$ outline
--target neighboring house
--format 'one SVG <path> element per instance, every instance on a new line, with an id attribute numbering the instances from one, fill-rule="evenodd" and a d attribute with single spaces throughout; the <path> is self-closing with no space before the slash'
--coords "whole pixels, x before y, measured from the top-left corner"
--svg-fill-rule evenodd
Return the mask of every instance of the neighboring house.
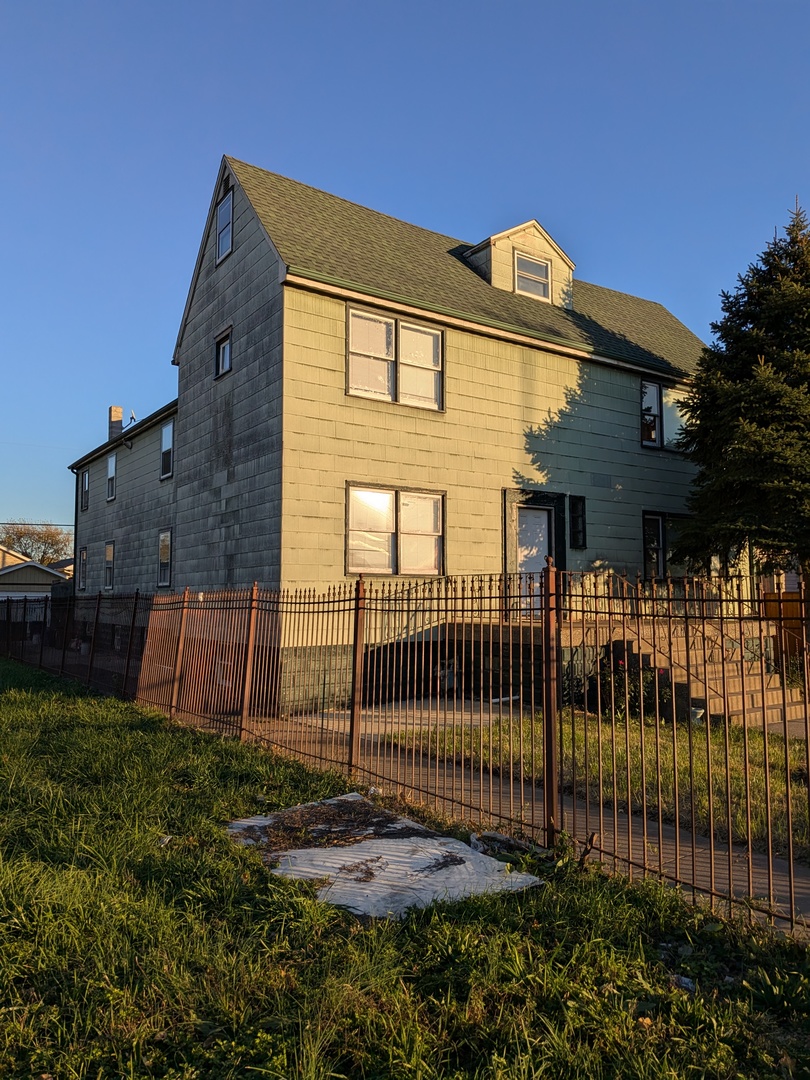
<path id="1" fill-rule="evenodd" d="M 409 576 L 541 570 L 548 552 L 560 568 L 618 567 L 648 575 L 665 572 L 669 538 L 684 510 L 692 469 L 672 445 L 679 426 L 677 405 L 703 344 L 659 304 L 576 280 L 573 261 L 534 219 L 472 245 L 415 226 L 227 157 L 221 165 L 176 345 L 178 400 L 124 431 L 117 410 L 108 441 L 70 466 L 77 475 L 76 589 L 118 591 L 246 586 L 322 586 L 359 573 Z"/>
<path id="2" fill-rule="evenodd" d="M 50 594 L 54 584 L 63 583 L 67 580 L 65 575 L 51 567 L 42 565 L 33 561 L 25 561 L 0 567 L 0 600 L 8 598 L 16 599 L 41 597 Z"/>
<path id="3" fill-rule="evenodd" d="M 29 561 L 27 556 L 6 547 L 0 545 L 0 571 L 10 566 L 15 565 Z"/>
<path id="4" fill-rule="evenodd" d="M 74 568 L 74 563 L 73 556 L 65 559 L 61 559 L 49 564 L 51 568 L 60 572 L 68 579 L 72 579 Z"/>
<path id="5" fill-rule="evenodd" d="M 124 429 L 121 408 L 114 406 L 109 409 L 108 440 L 101 446 L 69 466 L 76 474 L 76 516 L 73 578 L 76 592 L 97 591 L 133 591 L 138 588 L 149 593 L 170 585 L 172 539 L 175 511 L 174 443 L 177 405 L 176 399 L 144 419 Z"/>

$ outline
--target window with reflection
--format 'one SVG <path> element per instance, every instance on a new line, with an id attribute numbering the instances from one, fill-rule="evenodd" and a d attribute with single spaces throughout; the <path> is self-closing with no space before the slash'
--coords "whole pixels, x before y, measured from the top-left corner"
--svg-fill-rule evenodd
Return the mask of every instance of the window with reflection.
<path id="1" fill-rule="evenodd" d="M 349 310 L 348 374 L 348 392 L 354 395 L 369 397 L 435 410 L 442 408 L 442 333 L 438 330 L 363 311 Z"/>
<path id="2" fill-rule="evenodd" d="M 435 493 L 351 486 L 348 490 L 347 570 L 351 573 L 405 574 L 417 576 L 441 574 L 443 569 L 443 496 Z"/>

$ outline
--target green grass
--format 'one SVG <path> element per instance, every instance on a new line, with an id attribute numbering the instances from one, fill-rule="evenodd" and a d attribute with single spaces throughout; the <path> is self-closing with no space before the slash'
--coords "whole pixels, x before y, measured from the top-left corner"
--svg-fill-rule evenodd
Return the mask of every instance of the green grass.
<path id="1" fill-rule="evenodd" d="M 810 831 L 806 740 L 787 739 L 788 765 L 786 769 L 785 738 L 769 733 L 767 747 L 761 729 L 699 724 L 676 723 L 674 739 L 672 724 L 661 723 L 657 733 L 654 721 L 616 717 L 615 724 L 578 711 L 560 716 L 563 733 L 563 789 L 612 808 L 614 800 L 620 810 L 662 817 L 663 822 L 691 827 L 693 814 L 698 833 L 726 840 L 730 830 L 734 843 L 750 840 L 753 851 L 767 850 L 769 816 L 774 854 L 787 856 L 791 832 L 794 859 L 810 863 Z M 496 716 L 490 729 L 465 726 L 389 733 L 387 742 L 402 747 L 418 746 L 424 754 L 515 777 L 532 775 L 543 782 L 543 716 Z M 788 821 L 787 776 L 790 775 L 790 830 Z"/>
<path id="2" fill-rule="evenodd" d="M 563 863 L 546 867 L 547 886 L 527 892 L 436 906 L 397 923 L 363 922 L 318 902 L 310 886 L 273 877 L 253 850 L 230 843 L 223 826 L 228 819 L 346 791 L 343 778 L 313 772 L 257 749 L 172 726 L 156 715 L 0 660 L 0 1076 L 14 1078 L 308 1078 L 525 1080 L 531 1078 L 809 1077 L 810 1069 L 810 966 L 803 946 L 686 905 L 677 893 L 650 882 L 635 886 Z M 695 980 L 695 994 L 674 984 L 676 975 Z"/>

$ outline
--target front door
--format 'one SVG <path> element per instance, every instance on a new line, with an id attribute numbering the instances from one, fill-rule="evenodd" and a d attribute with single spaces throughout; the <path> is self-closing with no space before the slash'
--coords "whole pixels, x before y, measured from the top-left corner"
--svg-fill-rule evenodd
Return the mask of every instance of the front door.
<path id="1" fill-rule="evenodd" d="M 515 562 L 517 571 L 523 574 L 539 574 L 547 568 L 545 557 L 551 554 L 552 518 L 552 509 L 527 506 L 518 506 L 516 536 L 517 549 Z"/>

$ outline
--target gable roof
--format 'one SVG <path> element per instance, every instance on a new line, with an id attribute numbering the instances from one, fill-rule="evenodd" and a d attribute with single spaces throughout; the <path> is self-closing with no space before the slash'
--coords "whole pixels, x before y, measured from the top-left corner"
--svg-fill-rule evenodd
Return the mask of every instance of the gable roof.
<path id="1" fill-rule="evenodd" d="M 0 569 L 0 578 L 11 579 L 33 573 L 35 577 L 40 577 L 44 574 L 46 578 L 51 577 L 57 580 L 67 580 L 66 575 L 52 567 L 41 564 L 33 560 L 28 560 L 22 563 L 16 564 Z"/>
<path id="2" fill-rule="evenodd" d="M 531 219 L 519 225 L 492 235 L 468 250 L 468 255 L 496 242 L 525 232 L 532 231 L 539 235 L 543 240 L 571 270 L 575 269 L 575 264 L 566 253 L 546 231 L 536 219 Z"/>
<path id="3" fill-rule="evenodd" d="M 27 556 L 7 547 L 0 545 L 0 569 L 7 567 L 5 566 L 16 565 L 28 561 Z"/>
<path id="4" fill-rule="evenodd" d="M 129 443 L 145 431 L 166 420 L 177 412 L 178 404 L 178 399 L 176 398 L 139 421 L 125 428 L 119 433 L 85 454 L 69 465 L 68 469 L 75 472 L 78 468 L 89 463 L 94 459 L 107 453 L 119 446 Z"/>
<path id="5" fill-rule="evenodd" d="M 349 288 L 373 297 L 410 304 L 431 312 L 469 319 L 483 325 L 530 336 L 542 341 L 568 346 L 675 378 L 693 373 L 704 343 L 660 304 L 584 282 L 574 280 L 572 309 L 565 309 L 490 286 L 464 259 L 478 246 L 427 230 L 226 156 L 224 160 L 240 184 L 289 272 L 311 280 Z"/>

